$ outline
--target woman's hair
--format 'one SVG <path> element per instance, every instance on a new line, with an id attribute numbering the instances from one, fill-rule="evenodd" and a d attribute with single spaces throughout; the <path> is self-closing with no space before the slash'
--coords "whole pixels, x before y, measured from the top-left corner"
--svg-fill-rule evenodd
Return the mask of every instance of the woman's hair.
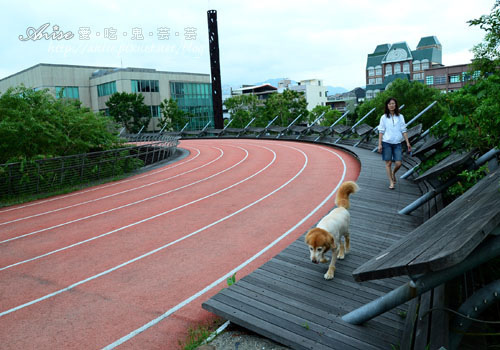
<path id="1" fill-rule="evenodd" d="M 398 103 L 396 99 L 392 97 L 391 97 L 387 99 L 385 103 L 385 114 L 387 118 L 390 118 L 390 112 L 388 108 L 388 104 L 392 101 L 394 101 L 396 106 L 394 113 L 395 115 L 399 116 L 399 107 Z"/>

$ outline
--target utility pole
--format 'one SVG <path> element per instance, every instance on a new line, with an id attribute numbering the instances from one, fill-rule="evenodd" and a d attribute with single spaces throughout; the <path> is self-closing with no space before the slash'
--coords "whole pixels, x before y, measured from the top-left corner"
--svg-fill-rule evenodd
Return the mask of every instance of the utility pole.
<path id="1" fill-rule="evenodd" d="M 207 11 L 208 23 L 209 47 L 211 67 L 211 78 L 214 119 L 214 127 L 217 129 L 222 129 L 224 125 L 223 121 L 222 102 L 222 92 L 220 74 L 219 46 L 218 39 L 217 14 L 216 9 Z"/>

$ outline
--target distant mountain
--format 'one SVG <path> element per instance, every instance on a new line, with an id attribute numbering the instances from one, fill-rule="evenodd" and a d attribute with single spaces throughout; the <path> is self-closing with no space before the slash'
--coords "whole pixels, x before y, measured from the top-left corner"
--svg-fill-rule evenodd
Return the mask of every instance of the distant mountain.
<path id="1" fill-rule="evenodd" d="M 334 95 L 338 93 L 343 93 L 348 91 L 350 91 L 342 87 L 337 87 L 327 86 L 328 97 L 329 96 Z"/>

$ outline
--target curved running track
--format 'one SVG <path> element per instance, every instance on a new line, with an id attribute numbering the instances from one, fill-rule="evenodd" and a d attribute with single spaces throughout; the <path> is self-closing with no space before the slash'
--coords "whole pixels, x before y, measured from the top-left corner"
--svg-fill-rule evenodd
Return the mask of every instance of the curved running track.
<path id="1" fill-rule="evenodd" d="M 336 189 L 344 181 L 357 179 L 360 170 L 358 162 L 348 153 L 326 146 L 305 143 L 261 140 L 183 140 L 179 146 L 190 151 L 190 155 L 182 160 L 134 177 L 65 195 L 0 210 L 0 329 L 1 349 L 96 349 L 104 348 L 159 349 L 175 349 L 189 327 L 214 316 L 201 309 L 201 303 L 226 286 L 226 278 L 236 273 L 237 280 L 255 269 L 294 241 L 333 207 Z"/>

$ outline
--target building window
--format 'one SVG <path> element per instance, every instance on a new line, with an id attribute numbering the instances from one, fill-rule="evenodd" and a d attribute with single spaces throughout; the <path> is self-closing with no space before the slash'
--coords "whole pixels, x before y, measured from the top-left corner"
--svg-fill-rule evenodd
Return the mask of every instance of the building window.
<path id="1" fill-rule="evenodd" d="M 367 84 L 371 85 L 375 84 L 375 79 L 374 78 L 370 78 L 369 81 L 369 83 Z"/>
<path id="2" fill-rule="evenodd" d="M 425 70 L 429 68 L 429 61 L 427 59 L 423 59 L 425 60 L 422 60 L 421 67 L 422 70 Z"/>
<path id="3" fill-rule="evenodd" d="M 157 80 L 131 80 L 131 90 L 133 93 L 140 92 L 159 92 L 159 81 Z"/>
<path id="4" fill-rule="evenodd" d="M 382 79 L 383 78 L 380 77 L 376 78 L 376 84 L 382 84 Z"/>
<path id="5" fill-rule="evenodd" d="M 404 62 L 403 65 L 403 71 L 404 73 L 408 73 L 409 75 L 410 71 L 410 66 L 409 62 Z"/>
<path id="6" fill-rule="evenodd" d="M 172 82 L 170 83 L 171 97 L 177 101 L 179 108 L 185 112 L 197 117 L 209 117 L 213 118 L 213 112 L 211 83 L 194 83 Z"/>
<path id="7" fill-rule="evenodd" d="M 373 67 L 369 67 L 368 70 L 368 76 L 374 76 L 374 69 Z"/>
<path id="8" fill-rule="evenodd" d="M 373 91 L 373 97 L 376 97 L 380 92 L 381 91 L 377 89 Z"/>
<path id="9" fill-rule="evenodd" d="M 319 93 L 319 97 L 322 97 L 322 92 L 320 91 Z"/>
<path id="10" fill-rule="evenodd" d="M 386 76 L 388 75 L 392 75 L 392 66 L 393 65 L 389 64 L 385 66 L 386 70 Z"/>
<path id="11" fill-rule="evenodd" d="M 426 79 L 426 84 L 429 85 L 433 85 L 434 83 L 434 76 L 427 76 Z"/>
<path id="12" fill-rule="evenodd" d="M 151 111 L 151 115 L 153 118 L 157 118 L 161 116 L 161 112 L 160 107 L 159 105 L 154 105 L 150 106 Z"/>
<path id="13" fill-rule="evenodd" d="M 110 95 L 117 92 L 116 85 L 116 81 L 111 82 L 106 83 L 98 85 L 97 84 L 98 96 L 100 97 Z"/>
<path id="14" fill-rule="evenodd" d="M 380 66 L 376 66 L 375 69 L 375 75 L 382 75 L 382 67 Z"/>
<path id="15" fill-rule="evenodd" d="M 425 73 L 415 73 L 417 74 L 413 74 L 413 80 L 423 80 L 424 74 Z"/>
<path id="16" fill-rule="evenodd" d="M 459 75 L 450 75 L 449 78 L 449 82 L 452 83 L 459 83 L 461 80 L 461 76 Z"/>
<path id="17" fill-rule="evenodd" d="M 366 93 L 366 98 L 369 99 L 373 98 L 373 91 L 371 90 L 367 90 Z"/>
<path id="18" fill-rule="evenodd" d="M 71 86 L 67 86 L 61 87 L 62 86 L 57 86 L 55 87 L 56 93 L 56 98 L 68 98 L 79 99 L 79 91 L 78 87 Z"/>
<path id="19" fill-rule="evenodd" d="M 397 62 L 394 66 L 394 74 L 402 73 L 401 72 L 401 65 L 398 63 Z"/>
<path id="20" fill-rule="evenodd" d="M 422 70 L 420 68 L 420 61 L 416 60 L 417 61 L 413 61 L 413 71 L 418 71 Z"/>
<path id="21" fill-rule="evenodd" d="M 441 85 L 446 84 L 446 76 L 436 76 L 434 79 L 435 86 L 436 85 Z"/>
<path id="22" fill-rule="evenodd" d="M 472 75 L 472 79 L 477 80 L 480 76 L 480 71 L 474 71 Z"/>

